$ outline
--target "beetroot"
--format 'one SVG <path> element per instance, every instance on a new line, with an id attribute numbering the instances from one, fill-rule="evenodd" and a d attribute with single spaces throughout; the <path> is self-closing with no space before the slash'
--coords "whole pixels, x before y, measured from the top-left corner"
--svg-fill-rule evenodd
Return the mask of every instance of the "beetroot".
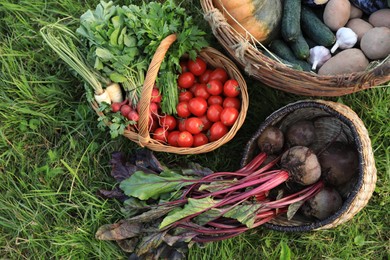
<path id="1" fill-rule="evenodd" d="M 286 138 L 288 143 L 292 146 L 308 146 L 314 142 L 315 138 L 315 128 L 313 122 L 312 122 L 308 120 L 301 120 L 289 126 L 289 127 L 286 132 Z"/>
<path id="2" fill-rule="evenodd" d="M 324 220 L 334 214 L 342 205 L 342 199 L 339 193 L 333 188 L 329 187 L 325 187 L 314 196 L 305 202 L 302 207 L 301 210 L 304 215 L 308 217 L 312 217 L 316 218 L 320 220 Z"/>
<path id="3" fill-rule="evenodd" d="M 323 175 L 325 182 L 332 186 L 338 186 L 347 183 L 358 170 L 358 156 L 357 152 L 355 148 L 351 146 L 341 142 L 334 142 L 327 147 L 319 156 L 319 161 L 322 169 Z"/>
<path id="4" fill-rule="evenodd" d="M 290 180 L 298 183 L 304 185 L 309 185 L 314 183 L 320 179 L 321 175 L 321 167 L 318 160 L 316 155 L 310 148 L 303 146 L 295 146 L 284 152 L 281 158 L 281 164 L 282 168 L 286 169 L 290 174 Z"/>
<path id="5" fill-rule="evenodd" d="M 269 126 L 271 127 L 268 127 L 262 132 L 257 141 L 259 147 L 261 151 L 266 153 L 267 154 L 273 154 L 278 153 L 283 149 L 284 143 L 284 135 L 282 131 L 278 128 L 274 126 Z"/>

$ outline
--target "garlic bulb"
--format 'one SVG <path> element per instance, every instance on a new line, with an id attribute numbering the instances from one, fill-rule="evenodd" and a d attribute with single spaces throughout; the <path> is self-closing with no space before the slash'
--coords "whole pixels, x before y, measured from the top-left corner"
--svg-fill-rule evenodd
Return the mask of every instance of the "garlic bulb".
<path id="1" fill-rule="evenodd" d="M 312 66 L 312 70 L 315 70 L 323 65 L 325 62 L 331 58 L 331 54 L 328 48 L 327 48 L 323 46 L 316 46 L 312 48 L 311 47 L 310 52 L 309 61 Z"/>
<path id="2" fill-rule="evenodd" d="M 342 27 L 336 31 L 336 42 L 332 48 L 330 53 L 334 53 L 338 48 L 342 49 L 346 49 L 351 48 L 356 44 L 358 37 L 356 33 L 351 29 L 346 27 Z"/>

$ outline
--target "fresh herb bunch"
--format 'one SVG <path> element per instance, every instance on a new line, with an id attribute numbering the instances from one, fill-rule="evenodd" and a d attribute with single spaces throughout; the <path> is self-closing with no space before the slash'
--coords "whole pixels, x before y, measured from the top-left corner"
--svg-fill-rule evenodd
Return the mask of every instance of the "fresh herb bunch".
<path id="1" fill-rule="evenodd" d="M 180 59 L 184 54 L 188 54 L 190 58 L 195 59 L 197 52 L 208 44 L 204 38 L 205 32 L 201 31 L 194 23 L 191 16 L 186 14 L 185 9 L 176 4 L 173 0 L 169 0 L 162 3 L 154 2 L 144 3 L 140 5 L 117 6 L 112 1 L 108 2 L 101 1 L 94 10 L 89 10 L 80 17 L 80 25 L 76 32 L 86 39 L 89 50 L 87 56 L 91 64 L 114 82 L 121 83 L 127 96 L 134 106 L 138 102 L 147 69 L 158 47 L 163 39 L 172 34 L 177 34 L 177 39 L 169 49 L 161 66 L 156 82 L 163 97 L 161 108 L 164 113 L 175 114 L 178 101 L 177 75 L 180 70 Z"/>

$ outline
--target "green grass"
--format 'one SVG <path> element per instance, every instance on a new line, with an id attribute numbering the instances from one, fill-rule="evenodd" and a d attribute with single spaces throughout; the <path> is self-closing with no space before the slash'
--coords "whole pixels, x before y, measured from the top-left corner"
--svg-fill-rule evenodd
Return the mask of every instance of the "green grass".
<path id="1" fill-rule="evenodd" d="M 97 126 L 97 117 L 87 103 L 82 82 L 56 56 L 43 42 L 37 31 L 45 24 L 67 16 L 78 18 L 88 7 L 94 7 L 99 1 L 64 0 L 60 1 L 27 0 L 13 1 L 0 1 L 0 234 L 0 259 L 126 259 L 125 255 L 115 243 L 95 240 L 94 235 L 100 225 L 121 220 L 120 204 L 114 201 L 104 201 L 96 196 L 96 192 L 100 187 L 109 189 L 115 184 L 110 177 L 110 157 L 112 152 L 119 150 L 130 153 L 138 149 L 137 145 L 122 137 L 111 140 L 108 131 L 101 131 Z M 390 198 L 390 90 L 384 86 L 337 98 L 327 99 L 341 102 L 351 107 L 364 122 L 370 134 L 378 171 L 377 187 L 368 205 L 349 222 L 330 230 L 302 233 L 286 233 L 259 228 L 232 239 L 207 245 L 202 248 L 195 246 L 190 251 L 188 259 L 288 259 L 288 254 L 293 259 L 390 259 L 390 223 L 388 219 Z M 190 160 L 198 162 L 215 170 L 236 169 L 239 165 L 243 147 L 265 117 L 277 109 L 291 102 L 307 98 L 274 90 L 248 78 L 247 77 L 251 101 L 246 121 L 234 139 L 226 145 L 208 154 L 183 156 L 158 152 L 157 157 L 168 164 L 177 160 Z M 208 39 L 215 47 L 220 49 L 202 17 L 199 1 L 185 1 L 187 11 L 198 18 L 199 23 L 209 34 Z"/>

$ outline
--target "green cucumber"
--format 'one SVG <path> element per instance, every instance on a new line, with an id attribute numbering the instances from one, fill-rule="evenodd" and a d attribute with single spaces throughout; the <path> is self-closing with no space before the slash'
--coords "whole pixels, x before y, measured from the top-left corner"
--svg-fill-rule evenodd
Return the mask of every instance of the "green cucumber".
<path id="1" fill-rule="evenodd" d="M 309 56 L 310 48 L 307 42 L 303 36 L 302 34 L 299 34 L 297 38 L 294 42 L 292 42 L 289 44 L 293 52 L 298 59 L 306 60 Z"/>
<path id="2" fill-rule="evenodd" d="M 327 47 L 331 46 L 335 43 L 336 39 L 335 34 L 331 30 L 331 29 L 324 24 L 309 7 L 302 5 L 301 8 L 301 29 L 308 37 L 319 45 Z"/>
<path id="3" fill-rule="evenodd" d="M 270 53 L 266 51 L 262 51 L 263 54 L 268 57 L 276 61 L 278 61 L 286 65 L 287 65 L 293 69 L 302 71 L 303 70 L 301 66 L 297 64 L 292 63 L 280 57 L 274 53 L 271 55 Z"/>
<path id="4" fill-rule="evenodd" d="M 284 59 L 293 64 L 299 65 L 304 71 L 311 71 L 311 67 L 309 63 L 305 61 L 301 60 L 298 59 L 295 55 L 292 50 L 288 45 L 287 43 L 280 39 L 276 39 L 270 43 L 269 48 L 272 52 L 283 59 Z"/>
<path id="5" fill-rule="evenodd" d="M 290 42 L 294 41 L 298 38 L 301 33 L 300 23 L 301 11 L 301 0 L 284 0 L 283 8 L 283 12 L 281 24 L 281 34 L 283 38 L 286 42 Z"/>

